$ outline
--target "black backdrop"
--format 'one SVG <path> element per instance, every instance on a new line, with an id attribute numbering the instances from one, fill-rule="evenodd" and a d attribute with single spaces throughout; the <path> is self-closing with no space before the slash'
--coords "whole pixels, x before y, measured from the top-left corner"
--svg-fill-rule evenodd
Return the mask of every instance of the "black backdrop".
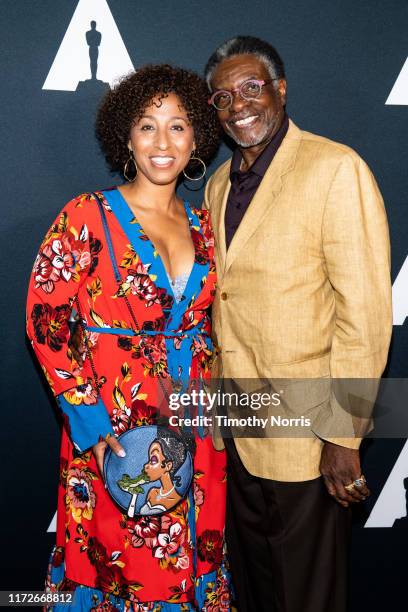
<path id="1" fill-rule="evenodd" d="M 47 228 L 65 202 L 78 193 L 110 185 L 120 179 L 108 173 L 94 137 L 93 120 L 101 89 L 96 86 L 82 87 L 77 92 L 42 89 L 44 83 L 79 0 L 43 0 L 38 4 L 20 0 L 2 0 L 0 7 L 2 78 L 0 107 L 2 184 L 1 189 L 1 327 L 2 341 L 1 446 L 2 452 L 0 589 L 42 589 L 47 559 L 55 534 L 46 532 L 55 512 L 59 437 L 58 425 L 51 400 L 24 340 L 24 308 L 27 280 L 38 247 Z M 351 145 L 365 158 L 376 175 L 386 203 L 392 239 L 393 281 L 398 274 L 408 254 L 407 194 L 408 86 L 398 105 L 385 104 L 407 56 L 408 4 L 405 0 L 329 0 L 266 0 L 196 1 L 108 0 L 109 7 L 134 66 L 149 62 L 170 62 L 201 71 L 210 52 L 224 39 L 238 33 L 257 35 L 271 41 L 281 53 L 287 66 L 289 115 L 300 127 Z M 364 444 L 364 468 L 374 495 L 355 516 L 352 558 L 352 594 L 350 610 L 406 609 L 406 571 L 408 556 L 407 530 L 364 526 L 391 473 L 405 440 L 377 440 Z M 408 324 L 395 326 L 387 374 L 394 377 L 405 377 L 407 372 Z M 230 154 L 224 146 L 210 171 Z M 201 191 L 189 195 L 193 201 L 201 202 Z M 408 291 L 399 298 L 408 300 Z M 392 505 L 392 490 L 388 502 Z"/>

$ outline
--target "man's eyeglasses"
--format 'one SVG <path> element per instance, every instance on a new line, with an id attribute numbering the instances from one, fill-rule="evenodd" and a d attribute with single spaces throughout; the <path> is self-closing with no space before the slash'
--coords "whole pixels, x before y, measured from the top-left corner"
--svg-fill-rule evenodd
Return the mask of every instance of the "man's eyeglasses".
<path id="1" fill-rule="evenodd" d="M 262 80 L 250 79 L 242 83 L 239 87 L 232 90 L 216 90 L 209 99 L 208 103 L 213 105 L 218 110 L 228 110 L 232 105 L 234 93 L 238 93 L 242 99 L 247 100 L 257 99 L 261 96 L 263 87 L 279 79 L 275 78 L 268 80 Z"/>

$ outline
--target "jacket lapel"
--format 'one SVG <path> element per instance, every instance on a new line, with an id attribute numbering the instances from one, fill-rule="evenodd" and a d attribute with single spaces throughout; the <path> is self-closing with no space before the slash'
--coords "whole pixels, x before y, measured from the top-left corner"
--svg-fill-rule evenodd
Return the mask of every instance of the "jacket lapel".
<path id="1" fill-rule="evenodd" d="M 220 206 L 211 206 L 211 219 L 216 239 L 216 248 L 215 253 L 217 274 L 220 278 L 224 272 L 226 257 L 225 219 L 225 215 L 226 205 L 230 188 L 229 171 L 230 173 L 230 164 L 227 164 L 222 170 L 222 174 L 217 177 L 217 186 L 215 186 L 214 202 L 220 202 Z"/>
<path id="2" fill-rule="evenodd" d="M 226 204 L 230 187 L 229 174 L 229 166 L 226 178 L 222 177 L 223 181 L 220 185 L 220 193 L 223 193 L 222 205 L 219 209 L 219 218 L 215 220 L 215 226 L 218 230 L 220 255 L 221 273 L 226 274 L 234 260 L 252 235 L 262 222 L 265 215 L 275 206 L 277 197 L 282 188 L 282 177 L 291 170 L 294 166 L 298 149 L 301 139 L 301 132 L 290 120 L 288 132 L 268 169 L 265 174 L 231 242 L 229 249 L 225 253 L 225 216 Z M 221 192 L 222 186 L 225 192 Z"/>

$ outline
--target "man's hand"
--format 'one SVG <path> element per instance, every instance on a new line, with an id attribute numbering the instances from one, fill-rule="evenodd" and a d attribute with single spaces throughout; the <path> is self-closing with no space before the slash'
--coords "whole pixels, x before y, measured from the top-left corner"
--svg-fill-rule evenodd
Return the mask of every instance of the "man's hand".
<path id="1" fill-rule="evenodd" d="M 114 453 L 120 457 L 125 457 L 126 454 L 123 448 L 118 441 L 114 436 L 110 436 L 106 441 L 102 441 L 93 446 L 92 448 L 97 464 L 99 470 L 101 475 L 103 476 L 103 464 L 105 451 L 107 446 L 111 448 Z"/>
<path id="2" fill-rule="evenodd" d="M 371 493 L 365 484 L 359 488 L 345 489 L 345 485 L 348 485 L 361 476 L 361 469 L 359 451 L 334 444 L 329 442 L 325 442 L 322 451 L 320 466 L 320 471 L 323 477 L 328 492 L 344 507 L 348 507 L 350 503 L 354 503 L 362 501 Z"/>

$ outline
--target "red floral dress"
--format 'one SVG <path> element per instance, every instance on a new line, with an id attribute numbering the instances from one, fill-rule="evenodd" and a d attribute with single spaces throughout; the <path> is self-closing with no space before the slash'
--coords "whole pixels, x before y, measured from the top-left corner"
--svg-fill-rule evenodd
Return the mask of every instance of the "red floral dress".
<path id="1" fill-rule="evenodd" d="M 48 585 L 50 589 L 74 591 L 75 601 L 71 609 L 186 611 L 199 610 L 225 612 L 229 610 L 229 585 L 223 562 L 225 503 L 225 454 L 214 449 L 210 436 L 197 436 L 192 494 L 163 515 L 130 518 L 118 508 L 107 492 L 90 448 L 99 440 L 141 425 L 155 424 L 158 415 L 159 377 L 164 382 L 176 373 L 183 378 L 208 378 L 212 352 L 208 311 L 215 293 L 214 243 L 208 212 L 186 207 L 195 253 L 195 262 L 182 299 L 176 303 L 162 262 L 118 190 L 99 191 L 121 279 L 119 284 L 115 279 L 98 203 L 91 194 L 80 195 L 67 204 L 47 233 L 34 265 L 30 281 L 27 306 L 27 331 L 34 350 L 61 409 L 64 423 L 62 435 L 56 547 L 51 558 Z M 72 318 L 79 314 L 87 328 L 87 351 L 83 346 L 76 351 L 70 342 Z M 135 329 L 124 300 L 126 296 L 145 335 L 127 335 L 125 331 Z"/>

